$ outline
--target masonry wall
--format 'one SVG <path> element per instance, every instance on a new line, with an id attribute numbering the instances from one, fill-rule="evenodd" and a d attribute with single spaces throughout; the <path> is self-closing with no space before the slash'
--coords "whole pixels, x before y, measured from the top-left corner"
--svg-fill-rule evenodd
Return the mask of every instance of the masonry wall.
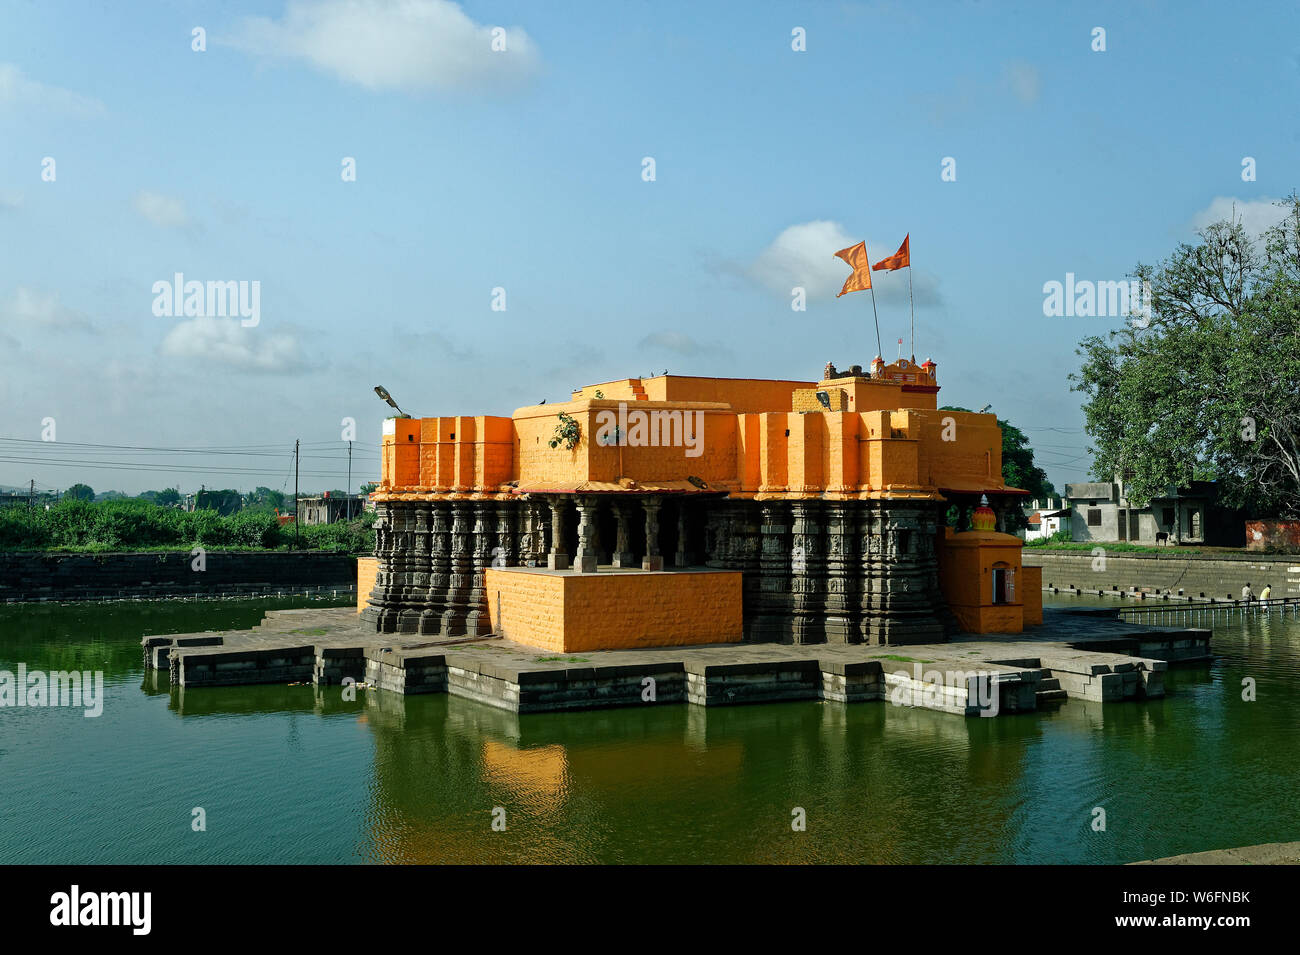
<path id="1" fill-rule="evenodd" d="M 556 652 L 565 652 L 564 633 L 565 608 L 564 603 L 565 578 L 559 574 L 526 574 L 493 569 L 486 572 L 485 583 L 492 632 L 500 634 L 511 641 Z"/>
<path id="2" fill-rule="evenodd" d="M 1271 584 L 1273 597 L 1300 596 L 1300 557 L 1242 555 L 1184 556 L 1172 557 L 1156 554 L 1105 554 L 1105 571 L 1093 570 L 1094 556 L 1089 552 L 1045 551 L 1026 547 L 1022 557 L 1023 565 L 1042 567 L 1042 586 L 1066 589 L 1072 586 L 1087 590 L 1136 587 L 1140 590 L 1183 590 L 1188 595 L 1238 599 L 1244 584 L 1249 582 L 1257 596 L 1266 584 Z"/>
<path id="3" fill-rule="evenodd" d="M 192 569 L 193 556 L 188 552 L 66 554 L 24 553 L 0 553 L 0 601 L 104 599 L 114 597 L 158 597 L 240 592 L 261 593 L 278 589 L 295 590 L 320 587 L 351 588 L 356 582 L 356 558 L 346 555 L 311 552 L 225 552 L 212 550 L 206 553 L 206 569 L 201 572 Z"/>
<path id="4" fill-rule="evenodd" d="M 569 653 L 586 651 L 739 642 L 743 636 L 742 607 L 742 574 L 735 572 L 611 572 L 581 575 L 536 571 L 489 569 L 485 583 L 493 632 L 502 632 L 506 639 L 550 651 Z"/>

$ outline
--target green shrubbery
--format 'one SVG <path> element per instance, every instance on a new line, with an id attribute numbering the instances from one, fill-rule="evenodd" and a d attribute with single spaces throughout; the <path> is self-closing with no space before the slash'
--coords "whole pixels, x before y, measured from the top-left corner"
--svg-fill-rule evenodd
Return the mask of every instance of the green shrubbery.
<path id="1" fill-rule="evenodd" d="M 0 550 L 46 550 L 101 551 L 177 548 L 187 550 L 197 545 L 209 548 L 270 549 L 294 547 L 294 525 L 281 526 L 272 509 L 256 507 L 223 517 L 214 510 L 183 511 L 136 499 L 93 502 L 68 498 L 46 510 L 16 506 L 0 509 Z M 301 527 L 300 544 L 303 548 L 365 554 L 373 552 L 373 514 L 368 513 L 353 522 Z"/>

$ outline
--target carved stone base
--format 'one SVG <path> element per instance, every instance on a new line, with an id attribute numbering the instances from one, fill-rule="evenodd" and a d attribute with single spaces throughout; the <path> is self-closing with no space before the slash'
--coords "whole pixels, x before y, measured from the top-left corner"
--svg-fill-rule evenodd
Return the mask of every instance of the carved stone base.
<path id="1" fill-rule="evenodd" d="M 943 641 L 954 625 L 939 588 L 936 544 L 944 504 L 921 501 L 740 501 L 708 497 L 691 503 L 690 519 L 703 525 L 707 567 L 742 572 L 744 638 L 749 642 L 906 644 Z M 380 633 L 404 633 L 446 637 L 487 634 L 490 623 L 483 579 L 488 566 L 542 565 L 557 571 L 571 568 L 569 554 L 545 552 L 549 526 L 565 505 L 556 498 L 549 507 L 538 501 L 460 502 L 388 502 L 377 504 L 376 534 L 377 578 L 360 618 L 363 626 Z M 622 532 L 614 556 L 615 567 L 637 567 L 636 558 L 626 543 L 633 501 L 619 503 Z M 574 557 L 578 573 L 596 573 L 597 555 L 589 524 L 581 552 Z M 658 541 L 657 498 L 639 498 L 646 517 L 648 541 Z M 665 557 L 645 554 L 639 565 L 646 571 L 664 571 Z M 583 513 L 594 514 L 596 506 L 584 500 Z M 679 539 L 688 529 L 679 523 Z"/>

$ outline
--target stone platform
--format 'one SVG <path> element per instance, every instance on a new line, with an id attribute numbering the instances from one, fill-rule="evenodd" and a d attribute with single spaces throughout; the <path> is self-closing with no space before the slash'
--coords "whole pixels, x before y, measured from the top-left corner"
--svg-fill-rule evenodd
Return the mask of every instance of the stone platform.
<path id="1" fill-rule="evenodd" d="M 465 637 L 448 640 L 374 633 L 359 626 L 355 611 L 348 608 L 272 611 L 252 630 L 144 637 L 146 667 L 167 670 L 173 688 L 298 682 L 337 686 L 347 677 L 376 689 L 406 694 L 446 692 L 519 713 L 688 702 L 708 706 L 812 699 L 846 703 L 880 700 L 963 715 L 1001 715 L 1026 712 L 1070 698 L 1103 702 L 1160 697 L 1168 664 L 1210 659 L 1209 629 L 1144 627 L 1117 620 L 1111 612 L 1045 611 L 1044 624 L 1024 634 L 1005 637 L 959 635 L 949 642 L 907 646 L 734 644 L 554 654 L 494 637 Z"/>

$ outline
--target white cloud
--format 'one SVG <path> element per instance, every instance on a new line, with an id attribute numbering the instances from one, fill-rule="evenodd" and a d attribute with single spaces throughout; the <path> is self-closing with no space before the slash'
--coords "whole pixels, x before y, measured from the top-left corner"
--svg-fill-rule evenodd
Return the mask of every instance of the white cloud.
<path id="1" fill-rule="evenodd" d="M 30 79 L 13 63 L 0 63 L 0 107 L 7 106 L 31 107 L 79 113 L 94 114 L 103 112 L 105 107 L 99 100 Z"/>
<path id="2" fill-rule="evenodd" d="M 305 368 L 299 343 L 295 336 L 286 332 L 267 333 L 256 327 L 244 327 L 237 318 L 199 317 L 179 322 L 168 332 L 160 347 L 161 354 L 173 357 L 200 359 L 250 371 L 275 372 L 295 372 Z"/>
<path id="3" fill-rule="evenodd" d="M 1039 70 L 1031 64 L 1021 61 L 1011 61 L 1004 66 L 1004 77 L 1007 84 L 1016 98 L 1022 103 L 1028 105 L 1036 102 L 1040 94 L 1041 80 Z"/>
<path id="4" fill-rule="evenodd" d="M 155 225 L 164 228 L 184 228 L 189 226 L 192 221 L 182 200 L 147 191 L 141 191 L 134 196 L 132 202 L 135 211 L 145 219 Z"/>
<path id="5" fill-rule="evenodd" d="M 317 2 L 290 0 L 280 21 L 258 16 L 244 19 L 235 35 L 223 41 L 253 54 L 303 60 L 344 80 L 372 90 L 400 89 L 405 90 L 477 88 L 504 85 L 524 79 L 536 69 L 539 59 L 535 42 L 519 27 L 504 28 L 505 51 L 492 49 L 494 26 L 475 23 L 451 0 L 324 0 Z"/>
<path id="6" fill-rule="evenodd" d="M 1287 216 L 1288 210 L 1284 207 L 1275 204 L 1276 200 L 1266 198 L 1255 200 L 1247 200 L 1229 197 L 1215 197 L 1206 208 L 1199 211 L 1192 218 L 1192 228 L 1198 232 L 1215 221 L 1236 219 L 1242 223 L 1248 234 L 1257 237 Z"/>
<path id="7" fill-rule="evenodd" d="M 50 328 L 81 330 L 94 330 L 89 317 L 80 311 L 64 306 L 60 303 L 58 293 L 53 292 L 45 293 L 27 286 L 19 285 L 11 299 L 0 307 L 0 315 L 14 327 L 22 325 Z"/>
<path id="8" fill-rule="evenodd" d="M 684 333 L 665 330 L 649 334 L 640 340 L 637 347 L 641 349 L 655 349 L 683 356 L 694 356 L 712 353 L 725 353 L 727 349 L 716 343 L 702 343 Z"/>
<path id="9" fill-rule="evenodd" d="M 851 237 L 840 223 L 818 220 L 788 227 L 745 269 L 746 274 L 781 296 L 789 298 L 794 287 L 804 287 L 809 300 L 835 298 L 850 273 L 849 267 L 833 253 L 862 241 L 863 236 Z M 891 302 L 908 301 L 907 279 L 899 273 L 872 272 L 877 300 Z M 921 269 L 913 277 L 915 303 L 919 306 L 937 305 L 941 301 L 937 278 Z M 867 248 L 874 262 L 896 253 L 900 239 L 891 245 L 874 241 L 867 237 Z"/>

